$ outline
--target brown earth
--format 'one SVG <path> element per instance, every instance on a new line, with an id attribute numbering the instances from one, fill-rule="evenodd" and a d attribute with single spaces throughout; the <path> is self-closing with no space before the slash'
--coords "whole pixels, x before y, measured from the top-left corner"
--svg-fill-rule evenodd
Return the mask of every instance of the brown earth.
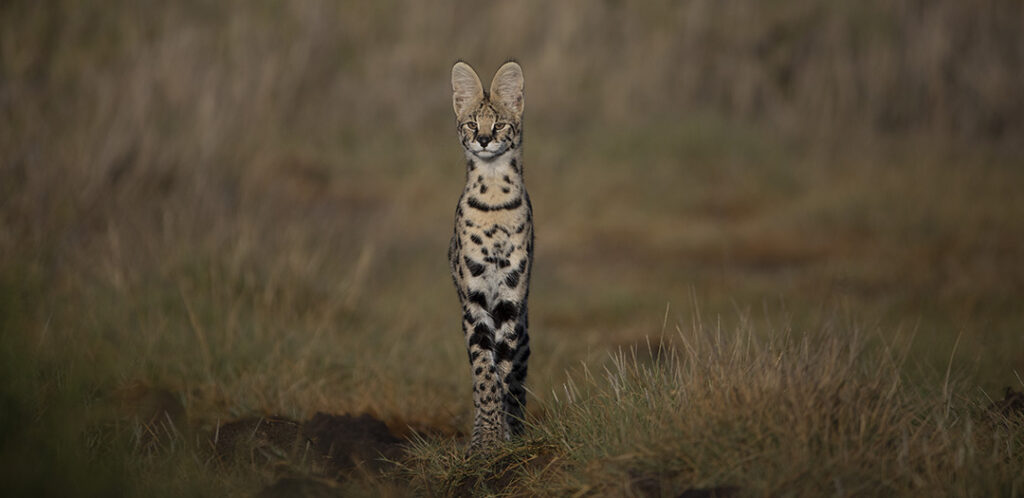
<path id="1" fill-rule="evenodd" d="M 383 422 L 368 414 L 362 414 L 358 416 L 317 413 L 314 417 L 303 425 L 303 437 L 311 443 L 314 450 L 325 457 L 329 468 L 339 473 L 357 467 L 372 471 L 380 471 L 388 467 L 387 460 L 395 460 L 402 455 L 402 445 L 405 441 L 394 436 Z"/>
<path id="2" fill-rule="evenodd" d="M 347 479 L 354 473 L 377 475 L 391 466 L 391 462 L 401 458 L 404 440 L 395 436 L 382 421 L 368 414 L 352 415 L 337 415 L 317 413 L 309 421 L 301 422 L 282 417 L 250 417 L 226 423 L 217 427 L 210 439 L 218 461 L 225 465 L 250 465 L 270 469 L 280 478 L 273 484 L 263 489 L 257 496 L 264 497 L 278 497 L 299 496 L 307 497 L 338 496 L 337 484 Z"/>

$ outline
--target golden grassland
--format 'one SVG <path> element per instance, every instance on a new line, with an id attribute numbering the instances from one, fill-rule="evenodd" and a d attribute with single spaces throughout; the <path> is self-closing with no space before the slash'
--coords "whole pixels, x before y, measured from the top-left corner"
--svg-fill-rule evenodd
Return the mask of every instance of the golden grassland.
<path id="1" fill-rule="evenodd" d="M 310 495 L 514 494 L 668 496 L 701 489 L 744 495 L 1024 495 L 1024 418 L 1002 399 L 1005 385 L 1020 389 L 1024 365 L 1024 172 L 1019 137 L 1024 128 L 1022 10 L 1019 2 L 862 2 L 848 5 L 794 0 L 783 2 L 654 2 L 641 9 L 620 2 L 505 5 L 282 2 L 9 2 L 0 7 L 0 482 L 17 495 L 248 495 L 290 476 Z M 530 432 L 483 464 L 463 459 L 461 438 L 470 425 L 469 375 L 445 256 L 455 201 L 463 182 L 461 150 L 453 134 L 447 71 L 460 56 L 486 73 L 514 55 L 527 73 L 526 178 L 536 214 L 537 250 L 531 296 Z M 335 477 L 319 459 L 270 444 L 237 461 L 217 453 L 222 427 L 260 415 L 306 421 L 317 413 L 370 413 L 408 442 L 390 464 Z"/>

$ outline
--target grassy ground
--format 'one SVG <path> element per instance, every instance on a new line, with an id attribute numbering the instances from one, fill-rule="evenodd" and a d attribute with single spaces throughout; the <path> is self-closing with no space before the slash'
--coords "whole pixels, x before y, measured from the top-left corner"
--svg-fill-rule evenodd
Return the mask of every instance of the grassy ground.
<path id="1" fill-rule="evenodd" d="M 1024 420 L 1002 388 L 1024 388 L 1024 238 L 1024 171 L 1019 166 L 1020 95 L 1019 5 L 996 1 L 969 12 L 949 1 L 927 9 L 869 1 L 857 10 L 792 0 L 778 8 L 720 8 L 706 1 L 623 13 L 614 5 L 482 9 L 479 15 L 500 28 L 483 32 L 453 3 L 423 13 L 413 7 L 233 2 L 144 5 L 11 2 L 0 9 L 0 373 L 0 479 L 14 495 L 237 495 L 273 493 L 396 495 L 476 493 L 676 496 L 685 490 L 752 495 L 1022 495 Z M 462 458 L 463 437 L 470 427 L 469 377 L 445 255 L 455 200 L 462 187 L 461 151 L 452 134 L 447 70 L 460 55 L 487 74 L 507 55 L 517 55 L 527 74 L 526 173 L 537 220 L 537 258 L 531 296 L 530 432 L 482 465 Z M 313 431 L 316 414 L 369 414 L 385 423 L 398 444 L 366 422 L 362 433 Z M 317 445 L 326 440 L 364 443 L 393 461 L 342 465 L 348 456 Z"/>

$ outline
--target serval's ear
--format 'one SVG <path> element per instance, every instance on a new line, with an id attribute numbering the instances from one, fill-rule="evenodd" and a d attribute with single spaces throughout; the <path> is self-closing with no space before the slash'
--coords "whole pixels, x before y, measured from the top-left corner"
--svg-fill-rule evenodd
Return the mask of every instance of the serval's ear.
<path id="1" fill-rule="evenodd" d="M 481 82 L 476 73 L 468 64 L 460 61 L 455 64 L 452 69 L 453 106 L 456 116 L 460 117 L 473 106 L 477 105 L 483 98 L 483 91 Z"/>
<path id="2" fill-rule="evenodd" d="M 492 102 L 498 102 L 515 114 L 517 118 L 522 116 L 524 105 L 524 97 L 523 93 L 524 81 L 522 70 L 518 63 L 511 61 L 506 63 L 498 69 L 492 81 L 490 92 Z"/>

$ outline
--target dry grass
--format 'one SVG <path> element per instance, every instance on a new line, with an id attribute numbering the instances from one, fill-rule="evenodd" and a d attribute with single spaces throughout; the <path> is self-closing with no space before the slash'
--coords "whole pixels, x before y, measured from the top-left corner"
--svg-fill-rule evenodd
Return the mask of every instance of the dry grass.
<path id="1" fill-rule="evenodd" d="M 461 491 L 518 495 L 677 496 L 688 490 L 727 490 L 743 496 L 1018 496 L 1024 483 L 1020 413 L 1007 419 L 963 398 L 964 386 L 954 379 L 929 387 L 906 385 L 902 371 L 908 354 L 905 347 L 887 343 L 881 348 L 868 348 L 860 331 L 839 328 L 820 330 L 797 337 L 792 331 L 711 330 L 698 323 L 661 339 L 672 347 L 634 348 L 617 352 L 599 372 L 584 367 L 552 395 L 543 418 L 532 427 L 527 441 L 504 450 L 488 466 L 466 460 L 448 442 L 424 441 L 414 444 L 406 471 L 420 491 L 438 495 L 457 494 Z"/>
<path id="2" fill-rule="evenodd" d="M 1020 486 L 1009 474 L 972 474 L 956 465 L 1000 454 L 976 427 L 930 415 L 947 406 L 961 421 L 1023 371 L 1024 203 L 1017 137 L 1022 126 L 1020 8 L 1017 2 L 860 2 L 857 7 L 807 1 L 655 3 L 638 10 L 613 3 L 498 6 L 239 2 L 6 2 L 0 12 L 0 478 L 17 494 L 247 494 L 273 481 L 278 470 L 211 466 L 204 441 L 222 422 L 256 414 L 306 419 L 316 413 L 374 413 L 398 433 L 443 434 L 418 445 L 402 476 L 431 493 L 487 473 L 458 460 L 456 436 L 469 428 L 466 366 L 444 254 L 462 174 L 452 134 L 447 71 L 458 56 L 486 71 L 514 54 L 527 70 L 527 179 L 537 215 L 538 243 L 531 314 L 536 348 L 530 375 L 535 440 L 508 449 L 513 469 L 489 485 L 633 494 L 630 471 L 669 490 L 731 483 L 756 493 L 784 490 L 776 468 L 794 458 L 808 469 L 801 493 L 832 493 L 834 483 L 885 465 L 893 486 L 869 479 L 867 492 L 986 491 L 984 484 Z M 848 467 L 796 443 L 832 413 L 814 408 L 834 393 L 857 400 L 899 377 L 899 388 L 835 415 L 911 431 L 905 461 L 865 459 L 890 433 L 860 439 L 846 432 L 822 434 Z M 570 368 L 602 369 L 609 352 L 642 344 L 667 323 L 687 323 L 699 313 L 719 324 L 725 343 L 708 342 L 699 328 L 667 341 L 677 347 L 669 363 L 608 366 L 626 387 L 577 372 L 578 398 L 556 398 Z M 406 485 L 363 475 L 350 492 L 403 494 Z M 888 337 L 914 337 L 899 368 L 885 362 Z M 741 400 L 763 411 L 747 425 L 723 420 Z M 736 439 L 757 430 L 776 437 L 744 450 Z M 725 399 L 744 375 L 760 371 L 768 377 L 738 388 L 745 398 Z M 151 412 L 174 406 L 178 417 L 149 424 Z M 940 389 L 958 336 L 952 368 L 960 382 Z M 845 338 L 856 329 L 873 331 L 870 342 Z M 796 360 L 774 365 L 775 344 Z M 638 416 L 653 422 L 623 437 Z M 717 435 L 684 449 L 705 429 Z M 843 347 L 857 349 L 850 361 L 836 359 Z M 646 408 L 633 397 L 662 395 Z M 779 338 L 780 323 L 802 333 Z M 800 364 L 818 376 L 794 377 Z M 672 436 L 655 446 L 655 428 Z M 685 409 L 687 422 L 667 419 Z M 608 434 L 587 446 L 587 434 Z"/>

